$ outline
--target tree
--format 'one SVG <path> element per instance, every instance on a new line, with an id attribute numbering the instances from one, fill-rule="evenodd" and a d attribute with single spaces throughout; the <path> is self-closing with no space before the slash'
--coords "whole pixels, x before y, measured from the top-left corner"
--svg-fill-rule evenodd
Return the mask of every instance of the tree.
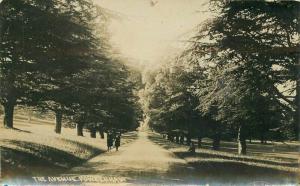
<path id="1" fill-rule="evenodd" d="M 62 21 L 57 23 L 57 26 L 64 27 L 68 29 L 67 31 L 56 33 L 55 29 L 53 35 L 61 39 L 53 41 L 53 50 L 56 50 L 55 54 L 52 59 L 52 68 L 47 68 L 47 77 L 44 82 L 49 85 L 39 92 L 39 96 L 35 95 L 35 99 L 39 98 L 37 105 L 39 108 L 50 110 L 54 112 L 56 116 L 56 120 L 55 133 L 61 133 L 62 121 L 63 115 L 72 115 L 72 105 L 77 102 L 74 87 L 71 85 L 73 76 L 79 75 L 82 71 L 96 67 L 91 64 L 98 60 L 110 60 L 105 56 L 108 46 L 105 30 L 101 27 L 105 27 L 105 18 L 99 10 L 98 8 L 88 1 L 82 1 L 67 11 L 62 14 L 61 19 L 65 19 L 65 16 L 73 15 L 68 18 L 72 21 L 69 25 Z M 84 53 L 77 51 L 69 52 L 65 53 L 66 50 L 73 49 L 84 51 Z M 81 9 L 76 9 L 76 6 L 81 6 Z"/>
<path id="2" fill-rule="evenodd" d="M 265 81 L 256 81 L 262 82 L 259 86 L 266 89 L 266 93 L 280 104 L 287 116 L 287 112 L 294 113 L 294 122 L 293 126 L 295 136 L 297 139 L 299 122 L 299 117 L 297 109 L 297 86 L 299 69 L 297 69 L 298 59 L 298 54 L 299 50 L 294 50 L 299 47 L 299 2 L 245 2 L 241 3 L 235 2 L 223 4 L 222 14 L 224 13 L 223 21 L 217 21 L 215 29 L 219 34 L 224 34 L 225 38 L 220 40 L 225 47 L 221 50 L 230 49 L 237 52 L 252 63 L 256 63 L 256 67 L 252 67 L 252 74 L 259 77 Z M 282 90 L 278 89 L 279 85 L 284 85 L 288 87 L 284 94 Z M 291 82 L 295 82 L 295 86 L 291 86 Z"/>
<path id="3" fill-rule="evenodd" d="M 1 14 L 1 51 L 0 55 L 1 65 L 0 81 L 1 85 L 1 103 L 5 109 L 4 125 L 9 128 L 13 128 L 13 112 L 16 104 L 34 104 L 31 100 L 43 90 L 57 92 L 59 83 L 63 76 L 73 74 L 85 66 L 86 62 L 90 57 L 91 50 L 94 49 L 93 35 L 89 26 L 89 22 L 92 18 L 91 8 L 93 4 L 86 0 L 55 1 L 45 0 L 47 1 L 12 0 L 5 0 L 0 4 Z M 60 119 L 58 118 L 58 124 Z"/>
<path id="4" fill-rule="evenodd" d="M 97 129 L 102 133 L 104 129 L 112 129 L 112 128 L 128 130 L 132 130 L 137 128 L 141 117 L 141 111 L 137 102 L 137 97 L 134 92 L 136 86 L 135 83 L 130 80 L 130 75 L 131 71 L 118 60 L 111 58 L 100 58 L 90 64 L 90 68 L 85 70 L 73 77 L 70 84 L 72 87 L 72 92 L 76 95 L 72 106 L 73 114 L 74 115 L 73 120 L 77 125 L 77 134 L 81 136 L 83 135 L 82 129 L 86 128 L 91 131 L 91 136 L 94 137 Z"/>
<path id="5" fill-rule="evenodd" d="M 196 96 L 192 92 L 194 88 L 193 84 L 199 74 L 196 74 L 188 70 L 188 66 L 182 63 L 181 59 L 177 58 L 175 61 L 165 66 L 157 72 L 150 74 L 143 93 L 143 96 L 146 113 L 149 119 L 149 126 L 160 132 L 165 132 L 169 133 L 169 138 L 172 139 L 175 135 L 178 142 L 179 138 L 179 135 L 185 134 L 187 138 L 187 144 L 189 144 L 192 137 L 197 137 L 200 145 L 202 137 L 204 137 L 205 133 L 204 131 L 208 122 L 208 119 L 202 116 L 196 108 L 199 104 Z"/>
<path id="6" fill-rule="evenodd" d="M 197 81 L 196 87 L 202 87 L 195 91 L 195 94 L 199 96 L 200 103 L 199 107 L 202 112 L 207 113 L 211 113 L 211 108 L 215 108 L 212 116 L 223 123 L 223 127 L 234 124 L 237 127 L 239 147 L 239 153 L 246 154 L 246 145 L 245 140 L 247 136 L 247 128 L 251 125 L 259 123 L 257 116 L 261 116 L 260 121 L 276 121 L 284 126 L 281 116 L 288 117 L 293 112 L 296 104 L 279 90 L 278 86 L 292 81 L 297 82 L 297 72 L 295 68 L 297 64 L 297 56 L 295 51 L 290 49 L 297 47 L 297 42 L 299 34 L 298 28 L 299 18 L 297 10 L 299 9 L 299 3 L 293 2 L 250 2 L 246 1 L 240 2 L 235 1 L 233 2 L 214 1 L 213 4 L 217 11 L 218 16 L 203 26 L 192 40 L 192 44 L 186 52 L 190 59 L 197 62 L 202 61 L 202 65 L 207 76 L 201 81 Z M 265 106 L 266 112 L 262 113 L 262 110 L 258 109 L 259 105 L 258 100 L 262 100 L 268 106 Z M 267 122 L 261 122 L 259 127 L 264 128 Z M 284 52 L 278 52 L 278 48 L 284 49 L 289 48 Z M 276 118 L 271 116 L 275 114 L 280 115 Z M 280 111 L 272 108 L 277 106 Z M 296 88 L 291 88 L 292 93 Z M 284 78 L 281 78 L 284 73 Z"/>

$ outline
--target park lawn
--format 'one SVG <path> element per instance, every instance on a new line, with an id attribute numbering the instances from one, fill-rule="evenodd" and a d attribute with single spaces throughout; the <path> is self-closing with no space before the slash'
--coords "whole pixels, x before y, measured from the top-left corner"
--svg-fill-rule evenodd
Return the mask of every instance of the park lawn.
<path id="1" fill-rule="evenodd" d="M 84 132 L 84 137 L 76 136 L 76 129 L 64 128 L 62 130 L 62 134 L 56 134 L 54 131 L 54 123 L 48 120 L 34 119 L 29 122 L 21 117 L 16 117 L 15 122 L 14 129 L 6 129 L 2 127 L 0 129 L 1 164 L 1 175 L 3 179 L 7 179 L 19 177 L 41 176 L 58 175 L 66 171 L 75 166 L 77 166 L 101 153 L 106 152 L 106 139 L 101 139 L 98 133 L 96 138 L 90 138 L 89 133 Z M 123 135 L 121 142 L 123 144 L 131 142 L 137 137 L 136 132 L 130 132 Z"/>
<path id="2" fill-rule="evenodd" d="M 300 145 L 299 142 L 280 143 L 275 142 L 265 145 L 260 144 L 257 141 L 251 144 L 247 143 L 247 155 L 237 155 L 237 142 L 227 142 L 225 141 L 221 142 L 221 147 L 219 151 L 211 150 L 211 139 L 203 139 L 201 148 L 197 148 L 195 154 L 189 153 L 187 146 L 171 142 L 165 139 L 160 135 L 156 133 L 152 133 L 149 135 L 149 139 L 172 152 L 177 156 L 185 160 L 189 165 L 195 169 L 195 176 L 212 181 L 213 180 L 220 183 L 229 182 L 233 184 L 244 182 L 245 183 L 262 182 L 277 184 L 293 184 L 300 183 L 299 150 Z"/>

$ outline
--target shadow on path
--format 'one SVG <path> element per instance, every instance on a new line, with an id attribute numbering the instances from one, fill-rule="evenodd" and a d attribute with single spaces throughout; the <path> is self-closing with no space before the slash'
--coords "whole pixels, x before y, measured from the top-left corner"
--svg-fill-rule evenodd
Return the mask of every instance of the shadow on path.
<path id="1" fill-rule="evenodd" d="M 130 144 L 121 147 L 120 151 L 116 152 L 110 152 L 97 156 L 81 166 L 74 168 L 65 175 L 79 176 L 83 174 L 100 176 L 112 176 L 125 178 L 127 182 L 140 184 L 147 183 L 185 183 L 186 180 L 182 180 L 191 174 L 192 167 L 189 167 L 186 161 L 177 157 L 171 152 L 150 141 L 146 132 L 140 132 L 137 140 Z"/>

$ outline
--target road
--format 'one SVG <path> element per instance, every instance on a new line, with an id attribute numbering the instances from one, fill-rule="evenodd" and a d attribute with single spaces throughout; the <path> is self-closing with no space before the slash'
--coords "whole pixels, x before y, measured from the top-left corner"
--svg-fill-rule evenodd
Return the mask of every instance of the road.
<path id="1" fill-rule="evenodd" d="M 146 132 L 139 132 L 137 140 L 129 144 L 122 146 L 117 153 L 114 148 L 111 152 L 105 153 L 96 157 L 79 167 L 74 168 L 67 174 L 75 176 L 83 175 L 88 175 L 108 177 L 124 178 L 121 182 L 146 184 L 149 183 L 183 183 L 189 173 L 193 168 L 188 166 L 185 160 L 178 158 L 172 153 L 166 150 L 149 140 Z"/>

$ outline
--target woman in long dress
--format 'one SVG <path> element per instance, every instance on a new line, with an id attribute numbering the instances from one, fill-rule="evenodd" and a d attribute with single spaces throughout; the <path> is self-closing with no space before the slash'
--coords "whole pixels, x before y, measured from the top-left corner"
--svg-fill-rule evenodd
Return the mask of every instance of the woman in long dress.
<path id="1" fill-rule="evenodd" d="M 120 135 L 117 135 L 115 141 L 116 152 L 117 150 L 118 152 L 118 149 L 120 145 Z"/>

